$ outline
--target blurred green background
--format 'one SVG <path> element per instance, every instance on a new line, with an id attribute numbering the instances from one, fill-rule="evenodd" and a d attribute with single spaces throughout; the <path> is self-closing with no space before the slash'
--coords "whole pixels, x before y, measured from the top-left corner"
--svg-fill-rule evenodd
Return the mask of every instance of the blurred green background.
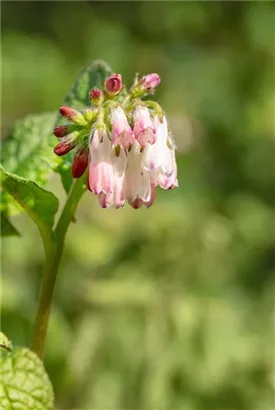
<path id="1" fill-rule="evenodd" d="M 57 409 L 156 410 L 274 410 L 275 369 L 274 344 L 275 240 L 274 230 L 275 178 L 275 128 L 274 124 L 275 88 L 274 64 L 275 60 L 275 4 L 271 2 L 38 2 L 2 2 L 2 130 L 4 138 L 14 120 L 27 114 L 58 110 L 69 87 L 80 70 L 92 60 L 103 58 L 130 84 L 135 73 L 159 72 L 163 81 L 155 95 L 166 111 L 178 145 L 179 189 L 159 193 L 155 205 L 149 209 L 133 210 L 128 206 L 120 210 L 102 210 L 93 196 L 87 193 L 77 211 L 77 223 L 70 227 L 56 289 L 44 363 L 54 384 Z M 15 344 L 29 345 L 43 267 L 43 250 L 37 230 L 26 215 L 13 217 L 13 222 L 24 235 L 23 239 L 5 238 L 2 243 L 2 329 Z M 48 185 L 64 201 L 65 195 L 58 177 L 53 176 Z"/>

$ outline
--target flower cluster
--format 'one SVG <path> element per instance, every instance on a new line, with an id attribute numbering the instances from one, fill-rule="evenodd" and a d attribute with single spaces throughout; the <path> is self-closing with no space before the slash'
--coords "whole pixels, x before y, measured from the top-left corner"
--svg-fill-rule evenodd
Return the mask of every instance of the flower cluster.
<path id="1" fill-rule="evenodd" d="M 123 207 L 126 201 L 134 208 L 140 208 L 143 204 L 147 207 L 151 206 L 155 199 L 157 185 L 166 190 L 171 189 L 178 186 L 174 141 L 169 131 L 166 117 L 162 109 L 156 102 L 148 100 L 143 102 L 142 98 L 153 93 L 160 82 L 159 74 L 149 74 L 140 79 L 137 78 L 127 94 L 123 85 L 121 75 L 115 73 L 105 80 L 103 92 L 95 87 L 89 94 L 91 105 L 80 112 L 72 108 L 64 106 L 60 108 L 61 115 L 69 121 L 69 125 L 61 125 L 54 129 L 53 134 L 61 140 L 53 150 L 58 155 L 65 155 L 74 148 L 76 150 L 72 167 L 72 177 L 77 178 L 81 177 L 88 167 L 87 183 L 88 189 L 97 195 L 101 206 L 106 209 L 111 206 L 118 208 Z"/>

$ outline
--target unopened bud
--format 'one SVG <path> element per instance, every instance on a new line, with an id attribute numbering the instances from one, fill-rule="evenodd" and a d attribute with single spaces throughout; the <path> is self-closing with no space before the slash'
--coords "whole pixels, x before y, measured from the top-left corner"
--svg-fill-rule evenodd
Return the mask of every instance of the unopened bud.
<path id="1" fill-rule="evenodd" d="M 53 130 L 53 133 L 56 137 L 61 138 L 68 135 L 69 134 L 75 130 L 75 127 L 70 125 L 61 125 L 57 127 Z"/>
<path id="2" fill-rule="evenodd" d="M 137 79 L 135 81 L 130 91 L 131 97 L 132 99 L 145 96 L 152 93 L 159 84 L 160 84 L 161 80 L 159 75 L 155 73 L 150 73 L 152 74 L 145 75 L 142 79 L 137 82 L 136 83 Z"/>
<path id="3" fill-rule="evenodd" d="M 80 150 L 75 155 L 72 167 L 72 174 L 73 178 L 80 178 L 84 173 L 88 165 L 88 150 Z"/>
<path id="4" fill-rule="evenodd" d="M 116 95 L 121 91 L 123 87 L 122 80 L 122 76 L 119 74 L 113 74 L 108 78 L 106 79 L 104 85 L 104 89 L 107 95 L 111 96 L 115 96 Z"/>
<path id="5" fill-rule="evenodd" d="M 87 123 L 83 115 L 78 111 L 70 107 L 65 106 L 61 106 L 59 111 L 62 116 L 72 122 L 73 122 L 78 125 L 86 126 L 87 124 Z"/>
<path id="6" fill-rule="evenodd" d="M 63 117 L 68 119 L 70 120 L 75 117 L 79 115 L 78 111 L 70 107 L 66 106 L 62 106 L 61 108 L 60 106 L 60 113 Z"/>
<path id="7" fill-rule="evenodd" d="M 62 156 L 66 154 L 70 151 L 75 147 L 75 143 L 71 142 L 62 141 L 56 145 L 54 149 L 55 154 L 59 156 Z"/>
<path id="8" fill-rule="evenodd" d="M 89 94 L 89 97 L 93 105 L 97 106 L 101 104 L 103 101 L 103 95 L 102 91 L 97 88 L 95 88 L 91 90 Z"/>
<path id="9" fill-rule="evenodd" d="M 141 84 L 148 90 L 152 90 L 154 89 L 160 84 L 161 80 L 159 75 L 155 73 L 152 73 L 145 76 L 141 79 Z"/>

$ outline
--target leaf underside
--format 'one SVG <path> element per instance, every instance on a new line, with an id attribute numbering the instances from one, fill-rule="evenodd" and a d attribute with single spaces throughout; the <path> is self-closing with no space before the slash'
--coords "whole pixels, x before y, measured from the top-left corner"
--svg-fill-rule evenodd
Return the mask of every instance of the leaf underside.
<path id="1" fill-rule="evenodd" d="M 20 236 L 20 234 L 18 231 L 12 224 L 9 220 L 7 216 L 3 213 L 1 213 L 1 236 Z"/>

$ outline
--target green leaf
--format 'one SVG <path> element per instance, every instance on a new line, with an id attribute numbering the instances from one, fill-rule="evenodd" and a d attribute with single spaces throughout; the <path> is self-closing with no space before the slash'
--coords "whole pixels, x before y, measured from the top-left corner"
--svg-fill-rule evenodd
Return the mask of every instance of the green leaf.
<path id="1" fill-rule="evenodd" d="M 12 344 L 11 342 L 4 333 L 0 332 L 0 346 L 1 348 L 6 350 L 8 351 L 12 351 Z"/>
<path id="2" fill-rule="evenodd" d="M 8 218 L 4 213 L 1 213 L 1 236 L 20 236 L 20 234 L 17 230 L 11 223 Z"/>
<path id="3" fill-rule="evenodd" d="M 89 91 L 96 86 L 99 88 L 103 88 L 105 78 L 112 74 L 112 70 L 105 62 L 97 60 L 84 69 L 77 78 L 74 84 L 64 99 L 64 105 L 70 106 L 76 109 L 80 110 L 90 105 L 89 96 Z M 61 176 L 63 185 L 67 193 L 68 193 L 71 187 L 73 180 L 71 173 L 71 169 L 74 153 L 72 152 L 62 158 L 62 161 L 56 169 L 56 170 Z M 66 123 L 59 114 L 56 125 Z"/>
<path id="4" fill-rule="evenodd" d="M 58 201 L 54 194 L 40 187 L 36 183 L 5 171 L 1 165 L 0 167 L 2 188 L 17 201 L 17 202 L 33 220 L 37 225 L 42 235 L 47 234 L 51 229 L 54 223 L 54 218 L 58 208 Z"/>
<path id="5" fill-rule="evenodd" d="M 0 392 L 1 406 L 1 410 L 49 410 L 53 409 L 53 404 L 54 398 L 52 386 L 48 376 L 44 368 L 42 361 L 32 352 L 26 348 L 15 348 L 11 353 L 2 352 L 0 360 L 1 367 L 0 371 L 1 379 L 0 384 L 1 388 Z"/>
<path id="6" fill-rule="evenodd" d="M 103 61 L 98 60 L 87 66 L 81 73 L 80 73 L 72 87 L 66 96 L 64 100 L 64 104 L 72 107 L 76 109 L 82 109 L 86 106 L 90 106 L 89 92 L 93 87 L 103 88 L 105 78 L 112 74 L 112 68 Z"/>
<path id="7" fill-rule="evenodd" d="M 56 113 L 45 113 L 40 115 L 31 115 L 17 121 L 13 125 L 8 136 L 3 143 L 2 148 L 2 164 L 5 169 L 12 173 L 43 186 L 48 181 L 49 175 L 58 165 L 62 160 L 53 153 L 53 148 L 56 143 L 56 138 L 52 133 L 56 117 Z M 19 208 L 14 206 L 14 201 L 4 193 L 1 197 L 1 211 L 6 210 L 8 215 L 20 212 Z"/>

